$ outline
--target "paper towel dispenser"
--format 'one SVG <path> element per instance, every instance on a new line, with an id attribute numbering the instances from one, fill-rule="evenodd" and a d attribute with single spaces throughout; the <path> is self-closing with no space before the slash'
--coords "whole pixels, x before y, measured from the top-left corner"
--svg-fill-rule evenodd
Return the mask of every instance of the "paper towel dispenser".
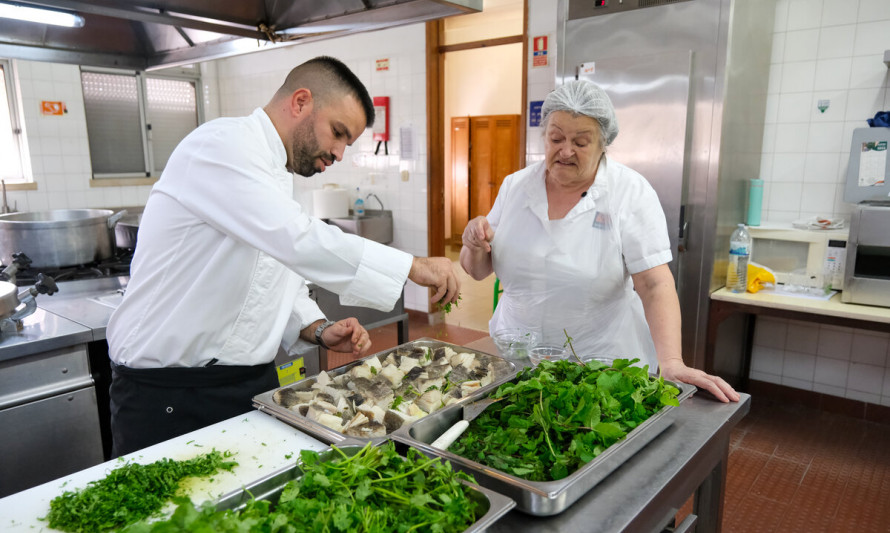
<path id="1" fill-rule="evenodd" d="M 313 190 L 313 216 L 324 219 L 348 217 L 349 208 L 349 194 L 347 190 L 334 183 L 328 183 L 323 185 L 322 189 Z"/>

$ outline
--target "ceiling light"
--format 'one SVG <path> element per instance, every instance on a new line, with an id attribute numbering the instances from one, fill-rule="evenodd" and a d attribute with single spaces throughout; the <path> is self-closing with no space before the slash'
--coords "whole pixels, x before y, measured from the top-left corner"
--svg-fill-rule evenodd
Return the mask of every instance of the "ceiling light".
<path id="1" fill-rule="evenodd" d="M 38 7 L 30 7 L 21 5 L 13 4 L 0 3 L 0 18 L 7 18 L 21 21 L 25 21 L 69 27 L 81 27 L 85 24 L 82 16 L 69 12 L 60 11 Z"/>

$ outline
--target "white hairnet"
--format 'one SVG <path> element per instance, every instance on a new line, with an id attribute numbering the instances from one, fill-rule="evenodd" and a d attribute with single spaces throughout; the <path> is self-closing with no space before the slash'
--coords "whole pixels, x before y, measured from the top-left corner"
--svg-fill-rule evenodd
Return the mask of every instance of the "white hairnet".
<path id="1" fill-rule="evenodd" d="M 592 82 L 585 80 L 573 80 L 564 84 L 548 94 L 543 104 L 541 112 L 543 122 L 552 111 L 565 111 L 590 117 L 598 121 L 602 129 L 604 145 L 609 145 L 617 135 L 619 129 L 613 106 L 610 99 L 604 90 Z"/>

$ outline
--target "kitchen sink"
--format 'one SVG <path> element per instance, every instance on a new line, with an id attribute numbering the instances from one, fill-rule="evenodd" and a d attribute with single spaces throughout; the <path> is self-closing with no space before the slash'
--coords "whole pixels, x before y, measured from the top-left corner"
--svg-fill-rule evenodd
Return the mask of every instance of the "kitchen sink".
<path id="1" fill-rule="evenodd" d="M 354 234 L 380 243 L 387 244 L 391 243 L 393 239 L 393 224 L 392 211 L 388 210 L 374 210 L 366 209 L 364 215 L 358 216 L 353 215 L 350 209 L 350 216 L 339 218 L 331 218 L 327 219 L 328 223 L 337 226 L 345 232 Z"/>

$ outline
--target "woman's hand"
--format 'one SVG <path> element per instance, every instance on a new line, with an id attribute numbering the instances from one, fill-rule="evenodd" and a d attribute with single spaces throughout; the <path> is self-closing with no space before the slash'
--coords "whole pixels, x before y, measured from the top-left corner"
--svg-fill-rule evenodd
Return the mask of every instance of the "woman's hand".
<path id="1" fill-rule="evenodd" d="M 470 221 L 467 225 L 462 235 L 462 242 L 465 247 L 469 248 L 471 252 L 482 251 L 487 253 L 491 252 L 491 242 L 494 236 L 494 232 L 485 216 L 478 216 Z"/>
<path id="2" fill-rule="evenodd" d="M 664 379 L 682 382 L 694 385 L 700 389 L 706 390 L 719 400 L 723 402 L 737 402 L 740 398 L 739 394 L 724 380 L 718 376 L 710 375 L 701 370 L 686 366 L 682 359 L 671 359 L 660 365 L 661 374 Z"/>
<path id="3" fill-rule="evenodd" d="M 467 225 L 462 235 L 462 241 L 463 245 L 460 254 L 460 263 L 464 270 L 475 280 L 482 280 L 493 272 L 491 250 L 491 242 L 494 236 L 494 232 L 485 216 L 480 216 L 471 220 Z"/>
<path id="4" fill-rule="evenodd" d="M 371 345 L 368 333 L 364 327 L 358 322 L 356 318 L 351 317 L 336 322 L 324 330 L 321 335 L 323 341 L 331 350 L 344 353 L 351 353 L 355 357 L 359 357 L 367 353 Z"/>

